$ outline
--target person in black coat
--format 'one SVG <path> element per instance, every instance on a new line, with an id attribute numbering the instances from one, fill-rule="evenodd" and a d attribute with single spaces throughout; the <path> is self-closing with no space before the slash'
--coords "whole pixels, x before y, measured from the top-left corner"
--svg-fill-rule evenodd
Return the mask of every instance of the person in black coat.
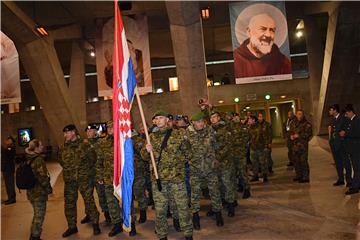
<path id="1" fill-rule="evenodd" d="M 4 205 L 12 204 L 16 202 L 15 183 L 14 179 L 15 167 L 15 157 L 16 155 L 15 140 L 10 136 L 5 140 L 5 144 L 1 147 L 1 170 L 3 174 L 4 181 L 5 183 L 8 200 L 4 201 Z"/>

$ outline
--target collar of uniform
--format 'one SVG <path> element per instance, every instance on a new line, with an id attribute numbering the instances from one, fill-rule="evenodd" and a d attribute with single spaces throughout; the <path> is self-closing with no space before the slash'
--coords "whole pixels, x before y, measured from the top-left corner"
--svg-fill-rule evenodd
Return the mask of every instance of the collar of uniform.
<path id="1" fill-rule="evenodd" d="M 351 119 L 352 120 L 355 118 L 356 114 L 355 113 Z"/>

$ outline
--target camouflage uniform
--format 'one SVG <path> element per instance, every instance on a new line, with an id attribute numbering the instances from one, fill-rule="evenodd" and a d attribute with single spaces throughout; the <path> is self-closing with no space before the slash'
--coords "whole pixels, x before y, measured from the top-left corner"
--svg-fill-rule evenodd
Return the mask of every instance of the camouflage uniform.
<path id="1" fill-rule="evenodd" d="M 138 206 L 139 210 L 146 210 L 148 205 L 148 203 L 145 194 L 145 178 L 149 168 L 149 166 L 148 162 L 144 161 L 141 156 L 141 149 L 144 147 L 145 143 L 144 139 L 137 135 L 136 135 L 132 137 L 132 138 L 134 149 L 134 176 L 133 190 L 135 197 L 136 198 L 138 202 Z"/>
<path id="2" fill-rule="evenodd" d="M 290 124 L 290 134 L 292 135 L 296 133 L 299 135 L 299 139 L 292 140 L 292 157 L 296 174 L 296 178 L 300 180 L 305 180 L 305 181 L 309 180 L 309 176 L 308 153 L 308 143 L 312 136 L 312 126 L 304 117 L 300 122 L 296 117 Z"/>
<path id="3" fill-rule="evenodd" d="M 89 156 L 89 144 L 85 142 L 79 137 L 73 141 L 68 141 L 60 148 L 59 155 L 59 162 L 63 169 L 64 187 L 65 211 L 65 216 L 66 216 L 69 228 L 75 228 L 77 221 L 77 207 L 76 205 L 78 197 L 78 191 L 80 191 L 85 203 L 85 210 L 89 215 L 93 224 L 98 224 L 99 216 L 94 199 L 93 192 L 94 189 L 92 185 L 91 174 L 91 164 L 88 160 Z"/>
<path id="4" fill-rule="evenodd" d="M 96 147 L 97 158 L 96 167 L 96 178 L 98 182 L 103 182 L 107 203 L 108 206 L 112 224 L 117 225 L 122 224 L 122 214 L 118 199 L 114 195 L 113 179 L 114 171 L 114 140 L 113 135 L 107 135 L 107 136 L 99 140 Z"/>
<path id="5" fill-rule="evenodd" d="M 190 145 L 185 136 L 185 130 L 181 129 L 173 129 L 166 148 L 162 152 L 161 160 L 157 164 L 157 169 L 159 177 L 161 181 L 162 189 L 161 193 L 158 189 L 154 175 L 152 174 L 153 185 L 152 186 L 153 194 L 155 205 L 156 218 L 155 225 L 156 232 L 159 238 L 163 238 L 167 236 L 168 232 L 167 215 L 167 211 L 172 195 L 178 212 L 181 229 L 184 233 L 185 237 L 191 237 L 193 231 L 192 226 L 192 222 L 189 209 L 185 181 L 185 159 L 189 159 L 190 155 Z M 159 158 L 161 144 L 166 133 L 169 128 L 161 128 L 150 135 L 152 145 L 155 159 Z M 143 159 L 149 160 L 149 154 L 144 147 L 141 152 Z"/>
<path id="6" fill-rule="evenodd" d="M 266 146 L 272 143 L 272 127 L 271 123 L 268 122 L 264 120 L 260 123 L 259 121 L 260 126 L 263 128 L 263 131 L 266 136 L 265 138 L 267 141 L 265 144 L 264 154 L 266 159 L 267 159 L 269 169 L 272 169 L 273 163 L 273 161 L 271 155 L 271 147 L 268 147 Z"/>
<path id="7" fill-rule="evenodd" d="M 42 231 L 42 227 L 45 216 L 48 197 L 52 190 L 50 183 L 50 179 L 43 156 L 36 153 L 27 151 L 27 156 L 26 154 L 27 161 L 31 162 L 31 167 L 34 174 L 37 180 L 35 186 L 32 188 L 27 190 L 27 197 L 31 204 L 33 208 L 34 214 L 31 227 L 31 236 L 35 238 L 40 236 Z"/>
<path id="8" fill-rule="evenodd" d="M 288 151 L 288 156 L 289 164 L 293 164 L 292 155 L 292 142 L 290 138 L 290 124 L 293 119 L 294 118 L 289 119 L 289 117 L 286 122 L 283 123 L 283 136 L 286 140 Z"/>
<path id="9" fill-rule="evenodd" d="M 98 143 L 98 138 L 89 138 L 91 139 L 87 139 L 84 141 L 90 144 L 88 144 L 89 148 L 89 152 L 91 152 L 87 155 L 89 156 L 88 160 L 91 164 L 91 183 L 93 187 L 94 185 L 99 199 L 99 203 L 101 208 L 103 212 L 109 212 L 108 207 L 107 205 L 104 186 L 100 184 L 96 181 L 96 164 L 97 158 L 95 148 L 97 141 Z M 86 213 L 87 216 L 90 213 Z"/>
<path id="10" fill-rule="evenodd" d="M 190 161 L 189 160 L 190 169 L 191 197 L 191 208 L 193 213 L 199 212 L 200 210 L 201 183 L 204 183 L 208 187 L 211 200 L 212 209 L 215 213 L 221 211 L 221 199 L 219 187 L 219 180 L 217 175 L 217 171 L 215 150 L 216 146 L 215 135 L 214 131 L 210 126 L 205 125 L 204 129 L 197 130 L 191 125 L 187 130 L 187 134 L 192 150 L 192 157 Z"/>
<path id="11" fill-rule="evenodd" d="M 215 131 L 216 147 L 216 158 L 219 163 L 219 172 L 220 184 L 222 184 L 223 193 L 225 201 L 230 204 L 234 203 L 235 201 L 234 174 L 235 176 L 234 163 L 230 153 L 232 144 L 231 131 L 222 120 L 219 123 L 211 125 Z"/>
<path id="12" fill-rule="evenodd" d="M 260 168 L 264 178 L 267 177 L 269 168 L 268 169 L 268 164 L 267 160 L 268 160 L 265 156 L 265 145 L 270 141 L 267 139 L 267 135 L 262 126 L 258 123 L 255 123 L 249 127 L 250 141 L 250 151 L 252 163 L 253 164 L 252 169 L 254 177 L 258 177 L 259 169 Z"/>
<path id="13" fill-rule="evenodd" d="M 231 153 L 234 159 L 234 161 L 236 172 L 236 176 L 243 184 L 244 189 L 250 189 L 249 178 L 247 172 L 246 150 L 246 146 L 249 140 L 249 134 L 247 126 L 242 124 L 241 122 L 233 122 L 231 127 L 232 131 L 232 139 L 233 147 Z"/>

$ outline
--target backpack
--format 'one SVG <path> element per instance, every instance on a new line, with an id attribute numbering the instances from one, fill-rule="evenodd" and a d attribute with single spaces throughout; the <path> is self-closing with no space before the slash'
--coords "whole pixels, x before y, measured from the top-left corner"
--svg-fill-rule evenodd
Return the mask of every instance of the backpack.
<path id="1" fill-rule="evenodd" d="M 16 170 L 16 185 L 18 189 L 23 190 L 32 189 L 35 185 L 37 180 L 33 172 L 31 166 L 31 162 L 33 161 L 25 161 L 20 164 L 20 165 Z"/>

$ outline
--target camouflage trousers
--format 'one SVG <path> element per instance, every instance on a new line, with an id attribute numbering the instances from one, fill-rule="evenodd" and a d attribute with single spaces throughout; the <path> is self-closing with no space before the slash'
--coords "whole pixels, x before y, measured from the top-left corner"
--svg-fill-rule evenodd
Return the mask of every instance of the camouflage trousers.
<path id="1" fill-rule="evenodd" d="M 308 155 L 308 149 L 306 148 L 303 149 L 293 150 L 292 158 L 295 170 L 296 176 L 298 178 L 304 180 L 309 180 L 309 174 Z"/>
<path id="2" fill-rule="evenodd" d="M 226 202 L 231 203 L 235 202 L 236 198 L 235 179 L 235 170 L 233 166 L 232 165 L 224 168 L 220 169 L 218 176 L 220 181 L 220 190 L 221 195 L 225 200 Z"/>
<path id="3" fill-rule="evenodd" d="M 47 201 L 31 201 L 31 204 L 33 208 L 34 213 L 31 228 L 31 236 L 36 237 L 40 237 L 41 235 L 43 222 L 45 217 Z"/>
<path id="4" fill-rule="evenodd" d="M 105 184 L 104 183 L 105 192 L 106 196 L 107 204 L 109 208 L 109 212 L 111 219 L 112 224 L 120 224 L 122 221 L 122 212 L 119 203 L 118 199 L 114 196 L 114 189 L 113 185 Z"/>
<path id="5" fill-rule="evenodd" d="M 248 177 L 247 165 L 246 154 L 246 150 L 244 147 L 244 151 L 235 151 L 233 152 L 234 158 L 234 162 L 236 174 L 235 173 L 236 176 L 242 184 L 245 190 L 246 189 L 250 189 L 249 176 Z"/>
<path id="6" fill-rule="evenodd" d="M 65 214 L 68 224 L 69 228 L 76 227 L 77 219 L 77 208 L 78 190 L 83 197 L 85 204 L 85 213 L 89 213 L 92 223 L 94 224 L 99 222 L 99 213 L 96 206 L 93 194 L 94 187 L 91 187 L 90 181 L 75 181 L 71 182 L 65 182 L 64 186 L 64 190 Z"/>
<path id="7" fill-rule="evenodd" d="M 147 210 L 148 203 L 145 195 L 146 181 L 145 177 L 139 176 L 141 177 L 137 177 L 134 179 L 133 188 L 133 192 L 135 197 L 138 202 L 138 206 L 139 210 Z"/>
<path id="8" fill-rule="evenodd" d="M 95 181 L 95 176 L 91 182 L 91 184 L 93 187 L 94 185 L 98 196 L 100 208 L 102 209 L 102 212 L 106 212 L 109 211 L 107 204 L 105 193 L 105 190 L 104 185 L 100 184 L 96 182 Z M 90 216 L 90 214 L 86 211 L 89 209 L 85 209 L 86 215 Z"/>
<path id="9" fill-rule="evenodd" d="M 192 220 L 188 203 L 188 199 L 187 195 L 185 182 L 176 183 L 172 183 L 167 181 L 162 181 L 162 189 L 161 193 L 158 189 L 155 181 L 152 186 L 155 205 L 155 213 L 156 217 L 155 222 L 155 228 L 157 235 L 159 239 L 166 237 L 168 233 L 167 210 L 169 205 L 169 201 L 172 195 L 178 212 L 181 230 L 183 231 L 185 237 L 192 236 L 193 232 L 192 224 Z"/>
<path id="10" fill-rule="evenodd" d="M 268 164 L 268 160 L 265 156 L 265 152 L 264 149 L 258 150 L 259 149 L 255 150 L 251 149 L 251 153 L 252 167 L 253 174 L 256 178 L 259 174 L 259 169 L 260 169 L 263 176 L 267 176 L 268 174 L 269 169 Z"/>
<path id="11" fill-rule="evenodd" d="M 265 148 L 264 152 L 265 158 L 266 158 L 268 163 L 268 167 L 271 168 L 273 167 L 273 162 L 272 157 L 271 153 L 272 155 L 272 149 L 270 148 Z"/>
<path id="12" fill-rule="evenodd" d="M 194 171 L 191 171 L 190 179 L 191 191 L 191 208 L 193 214 L 200 211 L 201 186 L 202 182 L 203 183 L 208 187 L 210 196 L 212 209 L 215 213 L 221 211 L 222 207 L 221 202 L 221 198 L 219 184 L 219 180 L 217 174 L 214 172 L 210 172 L 206 174 L 195 173 Z"/>
<path id="13" fill-rule="evenodd" d="M 293 155 L 292 150 L 293 146 L 291 142 L 291 140 L 287 140 L 288 155 L 288 157 L 289 163 L 293 163 L 292 156 Z"/>

